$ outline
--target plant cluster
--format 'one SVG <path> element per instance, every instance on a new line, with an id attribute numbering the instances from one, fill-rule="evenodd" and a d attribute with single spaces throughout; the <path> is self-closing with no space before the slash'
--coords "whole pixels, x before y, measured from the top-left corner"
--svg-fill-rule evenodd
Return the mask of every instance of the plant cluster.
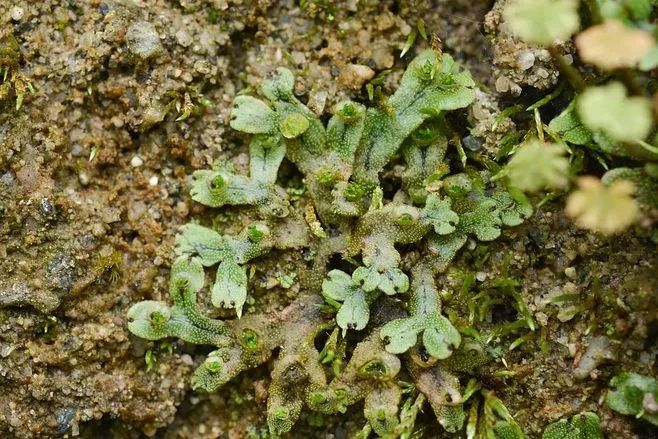
<path id="1" fill-rule="evenodd" d="M 653 222 L 658 205 L 658 137 L 654 117 L 655 109 L 651 96 L 657 89 L 650 72 L 658 65 L 657 27 L 652 19 L 655 15 L 653 0 L 590 0 L 583 2 L 585 14 L 579 14 L 579 2 L 575 0 L 509 0 L 503 15 L 511 31 L 525 42 L 548 48 L 564 78 L 571 84 L 570 88 L 560 88 L 532 108 L 538 121 L 535 141 L 532 133 L 525 134 L 529 139 L 522 146 L 513 149 L 507 175 L 512 185 L 527 192 L 570 190 L 575 175 L 585 170 L 580 155 L 593 164 L 586 171 L 598 173 L 601 177 L 591 175 L 575 179 L 576 187 L 568 198 L 567 213 L 581 227 L 605 234 L 613 234 L 624 230 L 641 218 Z M 576 32 L 575 43 L 580 57 L 570 64 L 560 52 L 558 43 L 569 40 Z M 540 107 L 550 102 L 559 114 L 546 125 L 541 121 Z M 582 65 L 591 69 L 577 69 Z M 563 106 L 558 105 L 562 101 L 568 102 Z"/>
<path id="2" fill-rule="evenodd" d="M 474 98 L 474 83 L 469 73 L 460 69 L 450 56 L 429 49 L 412 60 L 395 95 L 381 98 L 372 109 L 353 101 L 341 102 L 326 125 L 293 94 L 294 76 L 282 67 L 261 83 L 264 100 L 242 94 L 235 99 L 230 124 L 235 129 L 251 134 L 249 176 L 238 174 L 225 165 L 193 173 L 192 199 L 209 207 L 245 206 L 255 219 L 234 237 L 194 223 L 182 227 L 175 241 L 178 258 L 172 267 L 169 291 L 174 305 L 149 300 L 134 305 L 128 313 L 130 331 L 149 340 L 171 337 L 216 347 L 194 374 L 193 387 L 213 392 L 239 373 L 265 362 L 280 348 L 272 374 L 267 411 L 270 431 L 276 435 L 290 430 L 304 406 L 322 413 L 345 412 L 350 405 L 364 399 L 369 428 L 381 436 L 394 436 L 407 427 L 416 399 L 404 401 L 405 389 L 398 384 L 403 374 L 412 378 L 448 432 L 461 429 L 466 417 L 458 378 L 441 361 L 478 342 L 464 337 L 442 310 L 436 275 L 444 270 L 466 242 L 491 241 L 500 236 L 502 228 L 518 225 L 533 212 L 524 194 L 492 180 L 492 171 L 468 167 L 452 173 L 446 156 L 450 133 L 444 113 L 466 107 Z M 284 310 L 268 314 L 242 315 L 249 292 L 248 264 L 274 248 L 283 249 L 302 246 L 313 250 L 311 268 L 303 275 L 303 294 Z M 303 213 L 277 183 L 278 170 L 285 157 L 303 174 L 307 191 Z M 208 267 L 216 267 L 210 300 L 215 307 L 234 310 L 238 319 L 226 321 L 206 318 L 196 303 Z M 283 228 L 303 228 L 307 237 L 302 243 L 292 243 Z M 393 160 L 407 164 L 400 176 L 382 178 Z M 402 249 L 412 243 L 420 250 L 414 263 L 405 262 L 408 256 Z M 326 337 L 323 350 L 316 349 L 316 339 Z M 336 254 L 343 256 L 340 265 L 332 262 Z"/>
<path id="3" fill-rule="evenodd" d="M 446 113 L 466 108 L 475 98 L 476 83 L 450 56 L 436 49 L 423 51 L 409 65 L 396 92 L 389 97 L 370 91 L 372 106 L 350 100 L 338 103 L 326 124 L 294 95 L 294 74 L 281 67 L 261 82 L 261 98 L 244 94 L 234 98 L 230 126 L 250 135 L 248 176 L 223 163 L 193 174 L 192 200 L 213 208 L 240 206 L 249 220 L 238 234 L 229 234 L 193 223 L 183 226 L 176 238 L 176 260 L 172 266 L 169 292 L 172 303 L 146 301 L 135 304 L 128 313 L 130 332 L 151 341 L 172 337 L 215 348 L 193 374 L 193 388 L 213 392 L 244 371 L 274 359 L 267 404 L 267 425 L 274 436 L 290 431 L 304 409 L 325 414 L 343 413 L 352 405 L 363 400 L 366 424 L 360 437 L 375 433 L 382 437 L 410 437 L 417 413 L 427 401 L 443 428 L 450 433 L 465 430 L 468 438 L 524 438 L 524 433 L 499 398 L 472 379 L 464 388 L 459 373 L 471 370 L 501 354 L 489 341 L 527 330 L 508 347 L 517 348 L 537 326 L 517 290 L 518 282 L 504 276 L 484 284 L 467 303 L 470 327 L 443 307 L 441 276 L 464 246 L 476 251 L 501 235 L 503 228 L 518 226 L 534 212 L 526 194 L 549 191 L 548 198 L 572 189 L 565 209 L 579 226 L 607 234 L 617 233 L 658 208 L 658 142 L 649 98 L 630 87 L 638 78 L 628 71 L 644 72 L 658 64 L 652 30 L 653 3 L 642 2 L 588 1 L 590 26 L 575 39 L 583 59 L 608 73 L 597 76 L 584 76 L 560 54 L 555 42 L 570 38 L 582 23 L 576 0 L 511 0 L 503 14 L 511 30 L 526 42 L 547 47 L 572 88 L 563 87 L 532 107 L 537 130 L 525 134 L 524 141 L 502 149 L 497 159 L 509 158 L 505 167 L 482 155 L 458 166 L 450 147 L 455 134 Z M 301 294 L 285 308 L 270 312 L 244 312 L 250 296 L 250 266 L 274 250 L 306 253 L 297 274 Z M 645 408 L 655 393 L 655 381 L 624 374 L 611 384 L 620 390 L 608 394 L 608 404 L 617 411 L 655 421 Z M 584 413 L 547 427 L 545 438 L 602 438 L 596 414 Z M 486 335 L 475 329 L 495 304 L 511 304 L 518 320 L 493 326 Z M 213 319 L 202 313 L 196 299 L 211 272 L 210 301 L 214 307 L 235 312 L 235 319 Z M 283 160 L 295 166 L 304 182 L 303 194 L 292 198 L 278 179 Z M 617 33 L 647 50 L 603 52 L 598 46 Z M 550 101 L 566 103 L 548 125 L 542 122 L 540 109 Z M 587 158 L 603 168 L 602 177 L 576 177 Z M 468 291 L 473 279 L 465 275 L 463 288 Z M 615 8 L 618 3 L 630 3 L 633 7 Z"/>

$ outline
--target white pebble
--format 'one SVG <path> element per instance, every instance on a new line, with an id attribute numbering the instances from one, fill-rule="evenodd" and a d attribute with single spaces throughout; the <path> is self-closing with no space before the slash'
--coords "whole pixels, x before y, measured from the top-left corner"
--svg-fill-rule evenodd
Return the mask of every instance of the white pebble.
<path id="1" fill-rule="evenodd" d="M 508 91 L 510 88 L 510 81 L 505 76 L 501 76 L 499 77 L 498 77 L 495 84 L 496 90 L 496 91 L 500 93 L 504 93 Z"/>
<path id="2" fill-rule="evenodd" d="M 17 22 L 21 20 L 23 18 L 24 14 L 24 9 L 18 6 L 15 6 L 11 8 L 10 15 L 12 19 L 13 20 Z"/>
<path id="3" fill-rule="evenodd" d="M 526 50 L 519 53 L 517 57 L 517 61 L 518 67 L 524 70 L 528 70 L 534 65 L 535 61 L 535 56 L 532 51 Z"/>
<path id="4" fill-rule="evenodd" d="M 143 165 L 143 159 L 140 157 L 136 155 L 131 159 L 130 165 L 135 168 L 139 167 Z"/>
<path id="5" fill-rule="evenodd" d="M 158 184 L 159 180 L 157 176 L 152 176 L 149 180 L 149 185 L 152 186 L 156 186 Z"/>
<path id="6" fill-rule="evenodd" d="M 577 275 L 576 269 L 573 267 L 567 267 L 566 269 L 565 267 L 564 274 L 570 279 L 575 279 Z"/>
<path id="7" fill-rule="evenodd" d="M 192 37 L 186 30 L 182 29 L 181 29 L 176 32 L 175 36 L 178 43 L 180 45 L 183 47 L 188 47 L 194 42 Z"/>

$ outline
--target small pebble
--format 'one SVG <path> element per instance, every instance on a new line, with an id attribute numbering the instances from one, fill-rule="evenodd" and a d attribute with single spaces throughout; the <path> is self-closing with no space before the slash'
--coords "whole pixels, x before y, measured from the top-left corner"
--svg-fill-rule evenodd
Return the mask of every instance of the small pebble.
<path id="1" fill-rule="evenodd" d="M 480 139 L 471 135 L 467 135 L 469 136 L 465 136 L 462 140 L 463 145 L 468 149 L 472 151 L 477 151 L 481 149 L 482 147 L 482 143 Z"/>
<path id="2" fill-rule="evenodd" d="M 564 274 L 570 279 L 575 279 L 577 274 L 576 269 L 573 267 L 568 267 L 564 270 Z"/>
<path id="3" fill-rule="evenodd" d="M 140 157 L 136 155 L 137 156 L 133 156 L 130 163 L 132 167 L 136 168 L 142 166 L 143 164 L 143 159 Z"/>
<path id="4" fill-rule="evenodd" d="M 347 86 L 355 90 L 360 88 L 364 83 L 374 77 L 375 73 L 371 68 L 365 65 L 353 64 L 349 64 L 341 69 L 339 78 L 337 79 L 345 86 Z"/>
<path id="5" fill-rule="evenodd" d="M 178 43 L 180 45 L 183 47 L 188 47 L 193 43 L 193 39 L 187 31 L 183 29 L 181 29 L 176 32 L 175 36 Z"/>
<path id="6" fill-rule="evenodd" d="M 131 53 L 140 58 L 145 60 L 153 57 L 159 54 L 162 50 L 159 36 L 155 28 L 151 23 L 144 21 L 140 21 L 130 25 L 127 30 L 126 35 L 127 46 Z"/>
<path id="7" fill-rule="evenodd" d="M 510 83 L 509 79 L 504 76 L 499 76 L 501 77 L 498 77 L 495 83 L 496 92 L 503 93 L 507 92 L 510 88 Z"/>
<path id="8" fill-rule="evenodd" d="M 152 176 L 149 180 L 149 185 L 152 186 L 156 186 L 158 184 L 159 180 L 157 176 Z"/>
<path id="9" fill-rule="evenodd" d="M 517 61 L 518 67 L 524 70 L 528 70 L 534 65 L 535 61 L 535 57 L 532 51 L 526 50 L 519 53 L 517 57 Z"/>
<path id="10" fill-rule="evenodd" d="M 80 172 L 80 173 L 78 176 L 79 181 L 82 186 L 87 186 L 89 183 L 89 176 L 84 172 Z"/>
<path id="11" fill-rule="evenodd" d="M 24 9 L 18 6 L 15 6 L 11 8 L 10 15 L 12 19 L 12 20 L 17 22 L 21 20 L 23 18 L 24 14 Z"/>

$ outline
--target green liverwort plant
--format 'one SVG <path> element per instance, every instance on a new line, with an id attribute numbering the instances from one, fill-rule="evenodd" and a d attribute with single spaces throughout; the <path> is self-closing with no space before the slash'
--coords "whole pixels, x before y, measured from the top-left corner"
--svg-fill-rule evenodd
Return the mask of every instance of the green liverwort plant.
<path id="1" fill-rule="evenodd" d="M 595 413 L 589 412 L 585 412 L 573 416 L 569 421 L 562 419 L 548 426 L 542 435 L 542 439 L 603 439 L 604 437 L 601 431 L 599 418 Z"/>
<path id="2" fill-rule="evenodd" d="M 611 389 L 608 392 L 606 399 L 608 406 L 621 414 L 630 415 L 643 419 L 655 425 L 658 425 L 658 381 L 651 377 L 633 373 L 621 373 L 613 378 L 610 382 Z"/>
<path id="3" fill-rule="evenodd" d="M 468 106 L 475 99 L 474 83 L 469 73 L 461 69 L 449 55 L 429 50 L 418 55 L 408 67 L 395 94 L 388 98 L 380 96 L 371 109 L 352 101 L 340 102 L 326 125 L 293 94 L 294 78 L 290 71 L 281 67 L 262 81 L 261 98 L 245 95 L 234 98 L 230 126 L 251 135 L 249 176 L 238 173 L 225 164 L 193 173 L 192 199 L 209 207 L 242 206 L 241 222 L 247 225 L 237 234 L 224 233 L 193 223 L 183 226 L 175 240 L 177 258 L 172 267 L 169 291 L 172 304 L 149 300 L 134 305 L 128 313 L 130 332 L 151 341 L 173 336 L 188 342 L 216 347 L 193 375 L 193 388 L 213 392 L 242 372 L 268 361 L 276 350 L 268 396 L 267 421 L 273 436 L 290 430 L 304 407 L 325 414 L 345 412 L 349 406 L 363 400 L 367 429 L 387 438 L 409 433 L 420 406 L 428 400 L 441 425 L 450 432 L 460 431 L 465 419 L 459 381 L 452 371 L 468 369 L 460 358 L 472 357 L 459 349 L 484 351 L 477 340 L 464 341 L 454 322 L 443 313 L 437 280 L 466 243 L 498 239 L 504 227 L 520 225 L 533 211 L 523 194 L 495 180 L 489 170 L 467 167 L 454 174 L 446 157 L 451 132 L 444 113 Z M 250 290 L 250 275 L 258 261 L 272 250 L 312 255 L 295 274 L 300 286 L 299 296 L 284 308 L 271 312 L 243 313 Z M 237 318 L 227 320 L 210 319 L 201 313 L 196 298 L 204 286 L 206 270 L 212 270 L 211 302 L 214 307 L 234 310 Z M 279 168 L 285 157 L 302 175 L 306 190 L 293 200 L 277 182 Z M 414 381 L 413 394 L 404 398 L 399 375 L 404 374 Z M 316 349 L 317 339 L 328 335 L 323 350 Z M 399 176 L 389 173 L 394 163 L 404 169 Z M 439 362 L 454 356 L 453 366 Z"/>

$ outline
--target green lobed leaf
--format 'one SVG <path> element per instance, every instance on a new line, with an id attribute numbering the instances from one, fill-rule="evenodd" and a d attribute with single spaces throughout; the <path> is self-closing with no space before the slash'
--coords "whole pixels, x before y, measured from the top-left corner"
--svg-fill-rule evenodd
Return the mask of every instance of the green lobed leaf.
<path id="1" fill-rule="evenodd" d="M 211 266 L 230 256 L 232 252 L 226 240 L 218 233 L 211 229 L 192 223 L 182 226 L 175 238 L 176 250 L 176 255 L 199 256 L 201 263 L 205 266 Z"/>
<path id="2" fill-rule="evenodd" d="M 520 147 L 506 166 L 511 185 L 525 192 L 534 192 L 545 189 L 558 189 L 566 186 L 570 166 L 569 162 L 565 155 L 565 150 L 558 145 L 540 142 L 539 140 L 533 139 Z"/>
<path id="3" fill-rule="evenodd" d="M 230 126 L 234 129 L 240 131 L 253 134 L 266 133 L 271 133 L 276 129 L 277 119 L 275 112 L 264 102 L 251 96 L 241 95 L 235 98 L 231 112 Z"/>
<path id="4" fill-rule="evenodd" d="M 567 40 L 579 29 L 578 1 L 574 0 L 512 0 L 507 3 L 502 16 L 513 33 L 527 43 L 547 46 L 558 40 Z"/>
<path id="5" fill-rule="evenodd" d="M 280 142 L 278 138 L 271 136 L 254 136 L 250 144 L 250 175 L 253 180 L 265 184 L 274 184 L 276 181 L 279 167 L 286 153 L 286 147 L 284 143 Z"/>
<path id="6" fill-rule="evenodd" d="M 417 341 L 417 336 L 423 329 L 423 325 L 418 318 L 411 317 L 409 318 L 395 319 L 385 324 L 380 331 L 380 338 L 385 342 L 386 351 L 395 354 L 400 354 L 405 352 L 415 345 Z"/>
<path id="7" fill-rule="evenodd" d="M 454 349 L 458 348 L 461 342 L 461 337 L 459 332 L 447 318 L 435 312 L 434 314 L 427 316 L 424 326 L 423 337 L 423 344 L 428 353 L 434 358 L 443 359 L 448 358 L 452 353 Z"/>
<path id="8" fill-rule="evenodd" d="M 499 237 L 501 232 L 502 221 L 500 217 L 500 212 L 497 203 L 493 200 L 484 200 L 478 204 L 474 210 L 464 213 L 460 217 L 460 221 L 458 229 L 461 233 L 465 233 L 475 235 L 479 241 L 491 241 Z"/>
<path id="9" fill-rule="evenodd" d="M 365 292 L 360 288 L 353 291 L 344 301 L 336 316 L 336 321 L 339 327 L 341 327 L 345 332 L 347 329 L 362 330 L 367 325 L 369 318 L 369 307 L 366 301 Z"/>
<path id="10" fill-rule="evenodd" d="M 421 214 L 421 221 L 431 224 L 435 232 L 439 235 L 445 235 L 454 232 L 456 229 L 456 225 L 459 221 L 459 216 L 455 212 L 451 210 L 452 201 L 448 198 L 441 199 L 438 194 L 432 194 L 427 197 L 426 204 Z"/>
<path id="11" fill-rule="evenodd" d="M 322 295 L 333 300 L 342 302 L 354 293 L 354 290 L 358 288 L 350 275 L 340 270 L 334 269 L 327 274 L 328 277 L 322 283 Z"/>
<path id="12" fill-rule="evenodd" d="M 650 100 L 638 96 L 628 97 L 625 86 L 618 82 L 613 82 L 606 85 L 594 87 L 588 87 L 577 100 L 577 107 L 580 118 L 585 126 L 594 131 L 601 131 L 617 141 L 633 141 L 646 139 L 653 125 L 653 120 Z"/>
<path id="13" fill-rule="evenodd" d="M 231 260 L 226 260 L 217 267 L 216 280 L 213 286 L 211 298 L 212 303 L 215 307 L 222 308 L 235 309 L 238 317 L 242 315 L 242 308 L 246 300 L 247 294 L 247 282 L 246 267 L 239 265 Z"/>
<path id="14" fill-rule="evenodd" d="M 611 389 L 607 392 L 606 401 L 611 409 L 625 415 L 633 415 L 641 418 L 655 425 L 658 425 L 658 415 L 655 411 L 645 410 L 645 398 L 651 398 L 654 402 L 658 400 L 658 382 L 655 378 L 634 373 L 630 373 L 624 372 L 614 377 L 610 382 Z"/>

